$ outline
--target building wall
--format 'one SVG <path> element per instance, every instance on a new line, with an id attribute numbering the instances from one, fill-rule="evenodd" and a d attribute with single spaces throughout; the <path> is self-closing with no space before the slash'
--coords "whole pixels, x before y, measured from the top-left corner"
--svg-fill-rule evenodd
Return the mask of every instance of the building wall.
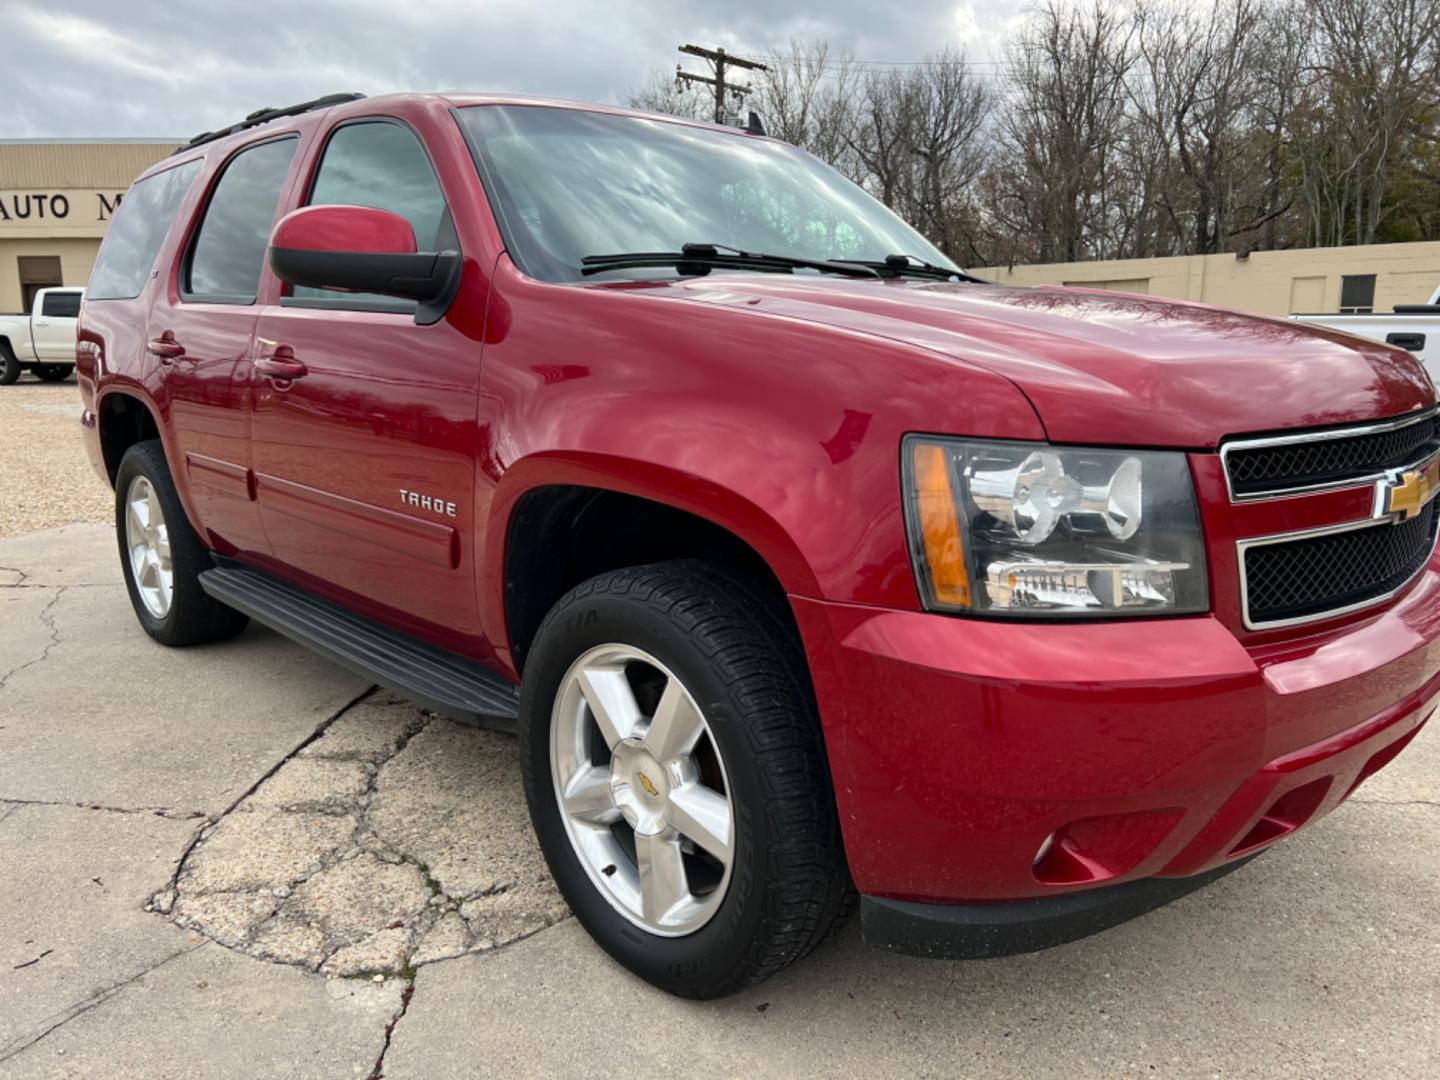
<path id="1" fill-rule="evenodd" d="M 24 310 L 19 259 L 26 256 L 59 258 L 63 285 L 86 285 L 100 244 L 115 209 L 136 175 L 172 152 L 179 140 L 66 141 L 0 140 L 0 313 Z"/>
<path id="2" fill-rule="evenodd" d="M 1251 253 L 1243 260 L 1231 254 L 985 268 L 973 272 L 1001 283 L 1021 285 L 1060 284 L 1095 287 L 1203 302 L 1280 316 L 1298 312 L 1334 312 L 1340 308 L 1342 275 L 1376 275 L 1373 310 L 1388 311 L 1396 304 L 1426 302 L 1440 285 L 1440 241 Z"/>

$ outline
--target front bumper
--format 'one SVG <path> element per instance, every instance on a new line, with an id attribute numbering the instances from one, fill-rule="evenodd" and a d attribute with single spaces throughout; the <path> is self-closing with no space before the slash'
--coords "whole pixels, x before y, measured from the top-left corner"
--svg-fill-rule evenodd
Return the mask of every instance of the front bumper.
<path id="1" fill-rule="evenodd" d="M 821 710 L 851 873 L 862 895 L 913 904 L 970 905 L 1053 897 L 1150 878 L 1186 878 L 1222 869 L 1326 814 L 1404 747 L 1429 718 L 1440 690 L 1440 563 L 1434 560 L 1397 602 L 1363 622 L 1293 642 L 1248 649 L 1215 617 L 1059 624 L 1002 623 L 793 598 Z"/>
<path id="2" fill-rule="evenodd" d="M 1034 952 L 1090 936 L 1171 902 L 1235 870 L 1256 856 L 1243 856 L 1202 874 L 1181 878 L 1151 878 L 1100 888 L 1016 901 L 963 905 L 922 904 L 865 895 L 861 897 L 862 931 L 867 944 L 908 955 L 950 959 L 983 959 Z"/>

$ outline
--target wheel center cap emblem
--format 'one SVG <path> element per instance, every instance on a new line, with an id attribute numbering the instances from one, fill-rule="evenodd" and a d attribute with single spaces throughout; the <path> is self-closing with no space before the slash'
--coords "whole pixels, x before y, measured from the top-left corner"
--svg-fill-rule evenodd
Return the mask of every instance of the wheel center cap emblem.
<path id="1" fill-rule="evenodd" d="M 659 792 L 655 785 L 642 771 L 636 774 L 641 785 L 651 797 L 658 797 Z"/>

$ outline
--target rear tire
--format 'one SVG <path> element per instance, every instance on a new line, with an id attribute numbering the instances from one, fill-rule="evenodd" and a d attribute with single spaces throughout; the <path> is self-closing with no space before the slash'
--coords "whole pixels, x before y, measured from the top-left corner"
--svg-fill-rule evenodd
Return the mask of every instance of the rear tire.
<path id="1" fill-rule="evenodd" d="M 197 575 L 213 566 L 209 553 L 189 523 L 175 488 L 160 440 L 146 440 L 128 448 L 116 474 L 116 530 L 124 578 L 137 618 L 148 635 L 162 644 L 179 648 L 233 637 L 246 627 L 249 617 L 212 599 L 201 587 Z"/>
<path id="2" fill-rule="evenodd" d="M 21 366 L 8 342 L 0 341 L 0 385 L 11 385 L 17 381 L 21 373 Z"/>
<path id="3" fill-rule="evenodd" d="M 552 874 L 576 917 L 601 947 L 634 973 L 666 991 L 690 998 L 714 998 L 754 985 L 804 956 L 821 942 L 850 906 L 851 889 L 818 718 L 804 658 L 790 630 L 739 583 L 703 563 L 684 561 L 610 571 L 580 585 L 558 601 L 538 631 L 524 671 L 519 728 L 521 764 L 532 820 Z M 671 719 L 661 734 L 656 716 L 681 716 L 667 700 L 684 702 L 686 720 Z M 603 726 L 591 701 L 616 715 Z"/>
<path id="4" fill-rule="evenodd" d="M 74 365 L 55 363 L 36 364 L 32 370 L 39 379 L 45 382 L 60 382 L 69 377 L 74 372 Z"/>

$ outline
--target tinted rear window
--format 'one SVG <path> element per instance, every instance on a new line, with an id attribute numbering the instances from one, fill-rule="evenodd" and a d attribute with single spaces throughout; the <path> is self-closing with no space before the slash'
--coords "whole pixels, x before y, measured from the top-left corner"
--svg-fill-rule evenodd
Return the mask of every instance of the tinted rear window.
<path id="1" fill-rule="evenodd" d="M 193 245 L 186 272 L 183 292 L 187 299 L 252 304 L 256 298 L 268 241 L 280 198 L 299 139 L 292 137 L 256 145 L 240 152 L 228 163 L 213 193 Z"/>
<path id="2" fill-rule="evenodd" d="M 41 316 L 64 318 L 78 317 L 81 297 L 78 292 L 48 293 L 44 298 L 42 305 Z"/>
<path id="3" fill-rule="evenodd" d="M 90 278 L 87 296 L 89 300 L 134 298 L 140 294 L 153 269 L 159 249 L 184 197 L 201 166 L 197 159 L 145 178 L 135 184 L 122 201 L 111 222 Z"/>

